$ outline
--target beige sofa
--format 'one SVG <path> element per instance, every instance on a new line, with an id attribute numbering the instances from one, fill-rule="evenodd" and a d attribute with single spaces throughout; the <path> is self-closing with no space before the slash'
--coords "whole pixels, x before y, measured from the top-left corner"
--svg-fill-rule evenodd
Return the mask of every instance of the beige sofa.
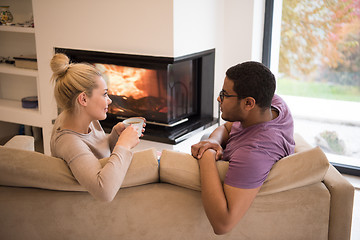
<path id="1" fill-rule="evenodd" d="M 122 187 L 113 201 L 109 203 L 97 201 L 76 182 L 64 161 L 31 151 L 34 143 L 24 137 L 16 137 L 4 146 L 0 146 L 0 240 L 31 239 L 88 239 L 137 239 L 153 239 L 157 240 L 168 239 L 240 239 L 278 240 L 285 239 L 318 240 L 325 239 L 342 240 L 349 239 L 350 235 L 354 188 L 328 162 L 323 152 L 318 148 L 312 148 L 304 142 L 301 137 L 296 136 L 296 153 L 283 159 L 275 164 L 261 190 L 243 219 L 239 223 L 230 233 L 220 236 L 214 234 L 205 214 L 201 203 L 199 168 L 196 160 L 187 154 L 166 150 L 162 152 L 159 166 L 154 148 L 135 153 Z M 224 178 L 229 163 L 218 161 L 219 177 Z M 18 150 L 19 144 L 29 150 Z M 105 164 L 107 158 L 100 161 Z"/>

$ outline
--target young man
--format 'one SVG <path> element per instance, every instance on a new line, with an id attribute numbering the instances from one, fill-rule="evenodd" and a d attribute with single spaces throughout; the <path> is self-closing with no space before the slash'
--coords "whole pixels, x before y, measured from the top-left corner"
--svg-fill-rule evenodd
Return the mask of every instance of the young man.
<path id="1" fill-rule="evenodd" d="M 222 89 L 217 99 L 219 101 L 222 113 L 221 117 L 227 122 L 215 129 L 207 140 L 197 143 L 191 147 L 192 155 L 199 160 L 203 205 L 209 220 L 216 234 L 224 234 L 230 231 L 240 220 L 244 216 L 260 189 L 274 163 L 284 157 L 293 153 L 295 144 L 293 137 L 293 120 L 290 112 L 284 101 L 278 96 L 274 94 L 276 85 L 275 78 L 269 69 L 259 62 L 245 62 L 227 69 L 226 76 Z M 229 161 L 229 168 L 222 187 L 215 161 L 220 159 Z"/>

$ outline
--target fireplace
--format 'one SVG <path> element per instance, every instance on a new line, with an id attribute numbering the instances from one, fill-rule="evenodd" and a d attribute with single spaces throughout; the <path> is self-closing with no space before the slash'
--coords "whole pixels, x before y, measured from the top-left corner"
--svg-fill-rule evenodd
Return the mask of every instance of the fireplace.
<path id="1" fill-rule="evenodd" d="M 215 50 L 213 49 L 175 58 L 114 53 L 57 48 L 54 52 L 61 52 L 66 54 L 72 62 L 86 62 L 94 65 L 102 74 L 107 83 L 109 96 L 112 100 L 109 110 L 107 119 L 100 122 L 106 132 L 110 131 L 113 125 L 122 120 L 129 117 L 140 116 L 147 118 L 147 125 L 144 139 L 172 144 L 176 144 L 186 139 L 198 131 L 206 128 L 219 121 L 213 117 L 214 83 L 214 70 Z"/>

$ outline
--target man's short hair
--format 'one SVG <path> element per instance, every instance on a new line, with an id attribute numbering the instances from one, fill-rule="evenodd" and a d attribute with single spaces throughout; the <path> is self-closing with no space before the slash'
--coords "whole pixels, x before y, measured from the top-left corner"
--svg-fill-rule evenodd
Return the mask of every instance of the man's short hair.
<path id="1" fill-rule="evenodd" d="M 226 72 L 227 77 L 234 82 L 234 90 L 237 94 L 239 99 L 242 99 L 246 97 L 253 97 L 260 108 L 266 108 L 271 107 L 272 98 L 273 98 L 276 86 L 276 81 L 274 76 L 270 70 L 266 66 L 261 63 L 252 61 L 247 61 L 229 68 Z"/>

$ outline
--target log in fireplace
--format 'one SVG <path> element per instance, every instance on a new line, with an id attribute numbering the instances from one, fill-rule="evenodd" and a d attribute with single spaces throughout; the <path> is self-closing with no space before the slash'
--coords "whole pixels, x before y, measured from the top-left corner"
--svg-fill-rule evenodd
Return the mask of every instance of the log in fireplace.
<path id="1" fill-rule="evenodd" d="M 180 57 L 163 57 L 125 54 L 82 50 L 55 48 L 55 52 L 61 52 L 66 54 L 72 62 L 86 62 L 94 65 L 102 74 L 108 86 L 108 93 L 113 102 L 109 107 L 108 118 L 101 122 L 105 131 L 109 132 L 113 125 L 125 118 L 136 116 L 141 116 L 147 118 L 147 125 L 144 139 L 171 144 L 176 144 L 186 139 L 195 133 L 217 123 L 218 119 L 213 117 L 214 83 L 214 71 L 215 49 L 200 52 Z"/>

